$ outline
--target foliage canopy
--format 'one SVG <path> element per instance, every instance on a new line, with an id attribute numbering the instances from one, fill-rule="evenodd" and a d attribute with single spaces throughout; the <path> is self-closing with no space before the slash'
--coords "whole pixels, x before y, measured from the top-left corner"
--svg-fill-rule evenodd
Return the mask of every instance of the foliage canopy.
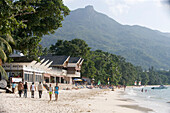
<path id="1" fill-rule="evenodd" d="M 82 76 L 88 77 L 92 79 L 94 78 L 96 83 L 100 80 L 102 84 L 106 84 L 109 82 L 110 84 L 119 85 L 117 84 L 126 85 L 133 85 L 135 80 L 139 81 L 142 81 L 142 85 L 146 85 L 148 84 L 152 85 L 159 84 L 166 84 L 170 83 L 167 76 L 159 73 L 152 68 L 154 67 L 150 67 L 148 71 L 143 71 L 142 67 L 132 65 L 131 63 L 127 62 L 126 62 L 125 58 L 106 52 L 101 51 L 103 50 L 90 51 L 90 49 L 86 43 L 86 42 L 80 39 L 74 39 L 70 41 L 68 41 L 58 40 L 56 44 L 51 46 L 48 52 L 54 55 L 66 55 L 74 57 L 81 57 L 85 59 L 83 63 L 83 65 L 81 71 Z"/>

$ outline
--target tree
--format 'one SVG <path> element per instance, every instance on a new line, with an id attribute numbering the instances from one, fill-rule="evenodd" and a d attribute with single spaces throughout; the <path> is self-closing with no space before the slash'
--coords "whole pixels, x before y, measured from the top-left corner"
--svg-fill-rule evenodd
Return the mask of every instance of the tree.
<path id="1" fill-rule="evenodd" d="M 0 46 L 0 62 L 2 62 L 2 60 L 6 61 L 8 55 L 5 55 L 12 51 L 11 47 L 8 43 L 8 40 L 5 41 L 2 37 L 4 36 L 8 37 L 12 36 L 16 43 L 16 46 L 12 46 L 13 48 L 18 50 L 28 56 L 35 59 L 40 55 L 41 47 L 39 44 L 40 40 L 41 42 L 41 37 L 50 33 L 54 33 L 57 28 L 62 27 L 62 25 L 61 21 L 65 20 L 64 19 L 64 16 L 67 16 L 70 12 L 68 8 L 64 5 L 62 0 L 1 0 L 0 3 L 0 39 L 2 44 Z M 4 71 L 1 65 L 1 72 Z M 5 47 L 4 49 L 4 44 L 6 45 Z"/>
<path id="2" fill-rule="evenodd" d="M 94 78 L 96 83 L 100 80 L 102 84 L 107 84 L 109 81 L 111 84 L 118 85 L 118 84 L 125 85 L 133 85 L 133 84 L 135 80 L 140 81 L 141 81 L 143 85 L 152 84 L 168 83 L 168 77 L 155 71 L 153 67 L 149 69 L 150 71 L 149 73 L 145 72 L 143 72 L 142 68 L 139 66 L 135 66 L 128 62 L 123 57 L 108 53 L 109 52 L 103 52 L 102 50 L 90 51 L 90 49 L 87 44 L 82 40 L 78 39 L 74 39 L 70 41 L 68 41 L 58 40 L 56 44 L 55 45 L 51 45 L 50 50 L 51 54 L 56 55 L 64 55 L 76 57 L 81 57 L 85 59 L 82 66 L 81 71 L 81 75 L 92 79 Z"/>
<path id="3" fill-rule="evenodd" d="M 2 62 L 5 62 L 7 59 L 7 54 L 11 53 L 12 52 L 12 48 L 11 48 L 10 44 L 14 44 L 14 41 L 12 37 L 8 34 L 6 35 L 5 35 L 1 37 L 0 38 L 0 71 L 2 78 L 6 79 L 7 81 L 8 77 L 5 71 L 2 66 Z"/>
<path id="4" fill-rule="evenodd" d="M 74 39 L 70 41 L 64 40 L 66 41 L 60 40 L 59 39 L 55 45 L 51 45 L 50 50 L 51 53 L 57 55 L 65 55 L 75 57 L 79 57 L 86 58 L 89 53 L 90 49 L 84 40 L 78 39 Z"/>
<path id="5" fill-rule="evenodd" d="M 143 85 L 147 85 L 149 81 L 149 77 L 147 73 L 145 72 L 143 72 L 141 76 L 142 79 L 141 80 Z"/>
<path id="6" fill-rule="evenodd" d="M 50 33 L 54 33 L 57 28 L 62 27 L 62 25 L 61 21 L 63 21 L 65 15 L 66 17 L 69 13 L 69 9 L 64 5 L 62 0 L 1 0 L 0 3 L 0 35 L 6 33 L 10 33 L 18 45 L 14 48 L 18 50 L 19 50 L 27 55 L 32 57 L 32 55 L 31 51 L 34 51 L 35 54 L 38 54 L 37 50 L 42 36 Z M 37 41 L 34 43 L 27 43 L 24 42 L 27 41 L 32 42 L 30 41 L 34 39 L 34 38 L 37 39 L 33 41 Z M 23 46 L 18 46 L 21 44 L 23 45 L 24 43 L 27 45 Z"/>

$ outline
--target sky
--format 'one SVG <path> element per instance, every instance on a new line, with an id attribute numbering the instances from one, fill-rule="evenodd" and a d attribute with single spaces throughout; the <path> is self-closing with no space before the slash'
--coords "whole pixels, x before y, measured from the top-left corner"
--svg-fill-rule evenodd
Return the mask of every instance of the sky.
<path id="1" fill-rule="evenodd" d="M 74 10 L 78 8 L 83 8 L 88 5 L 92 5 L 97 12 L 103 13 L 112 18 L 118 22 L 124 25 L 138 25 L 150 28 L 154 30 L 158 30 L 162 32 L 169 32 L 170 34 L 170 8 L 167 4 L 167 0 L 63 0 L 64 4 L 71 10 Z"/>

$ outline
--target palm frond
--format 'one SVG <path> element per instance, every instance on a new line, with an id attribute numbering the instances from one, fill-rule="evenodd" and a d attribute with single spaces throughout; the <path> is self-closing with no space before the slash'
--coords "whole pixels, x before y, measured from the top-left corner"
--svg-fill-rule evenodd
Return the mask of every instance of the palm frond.
<path id="1" fill-rule="evenodd" d="M 10 43 L 14 45 L 15 45 L 15 44 L 14 40 L 10 34 L 6 34 L 6 40 Z"/>
<path id="2" fill-rule="evenodd" d="M 1 43 L 4 43 L 6 46 L 9 53 L 12 53 L 12 49 L 8 42 L 4 39 L 1 37 L 0 38 Z"/>
<path id="3" fill-rule="evenodd" d="M 2 66 L 0 66 L 0 72 L 3 79 L 8 80 L 8 76 L 6 72 Z"/>
<path id="4" fill-rule="evenodd" d="M 0 58 L 5 61 L 7 60 L 7 57 L 3 49 L 0 47 Z"/>

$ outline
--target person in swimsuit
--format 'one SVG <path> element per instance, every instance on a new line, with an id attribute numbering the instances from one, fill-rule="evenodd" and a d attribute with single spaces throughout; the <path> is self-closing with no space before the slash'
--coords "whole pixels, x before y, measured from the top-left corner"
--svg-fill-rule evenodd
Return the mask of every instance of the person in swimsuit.
<path id="1" fill-rule="evenodd" d="M 49 91 L 50 101 L 51 101 L 53 90 L 53 88 L 52 88 L 50 83 Z"/>
<path id="2" fill-rule="evenodd" d="M 55 99 L 57 102 L 59 91 L 58 93 L 59 88 L 58 83 L 56 83 L 55 90 Z"/>
<path id="3" fill-rule="evenodd" d="M 15 91 L 16 85 L 14 81 L 12 84 L 12 92 L 15 93 Z"/>

